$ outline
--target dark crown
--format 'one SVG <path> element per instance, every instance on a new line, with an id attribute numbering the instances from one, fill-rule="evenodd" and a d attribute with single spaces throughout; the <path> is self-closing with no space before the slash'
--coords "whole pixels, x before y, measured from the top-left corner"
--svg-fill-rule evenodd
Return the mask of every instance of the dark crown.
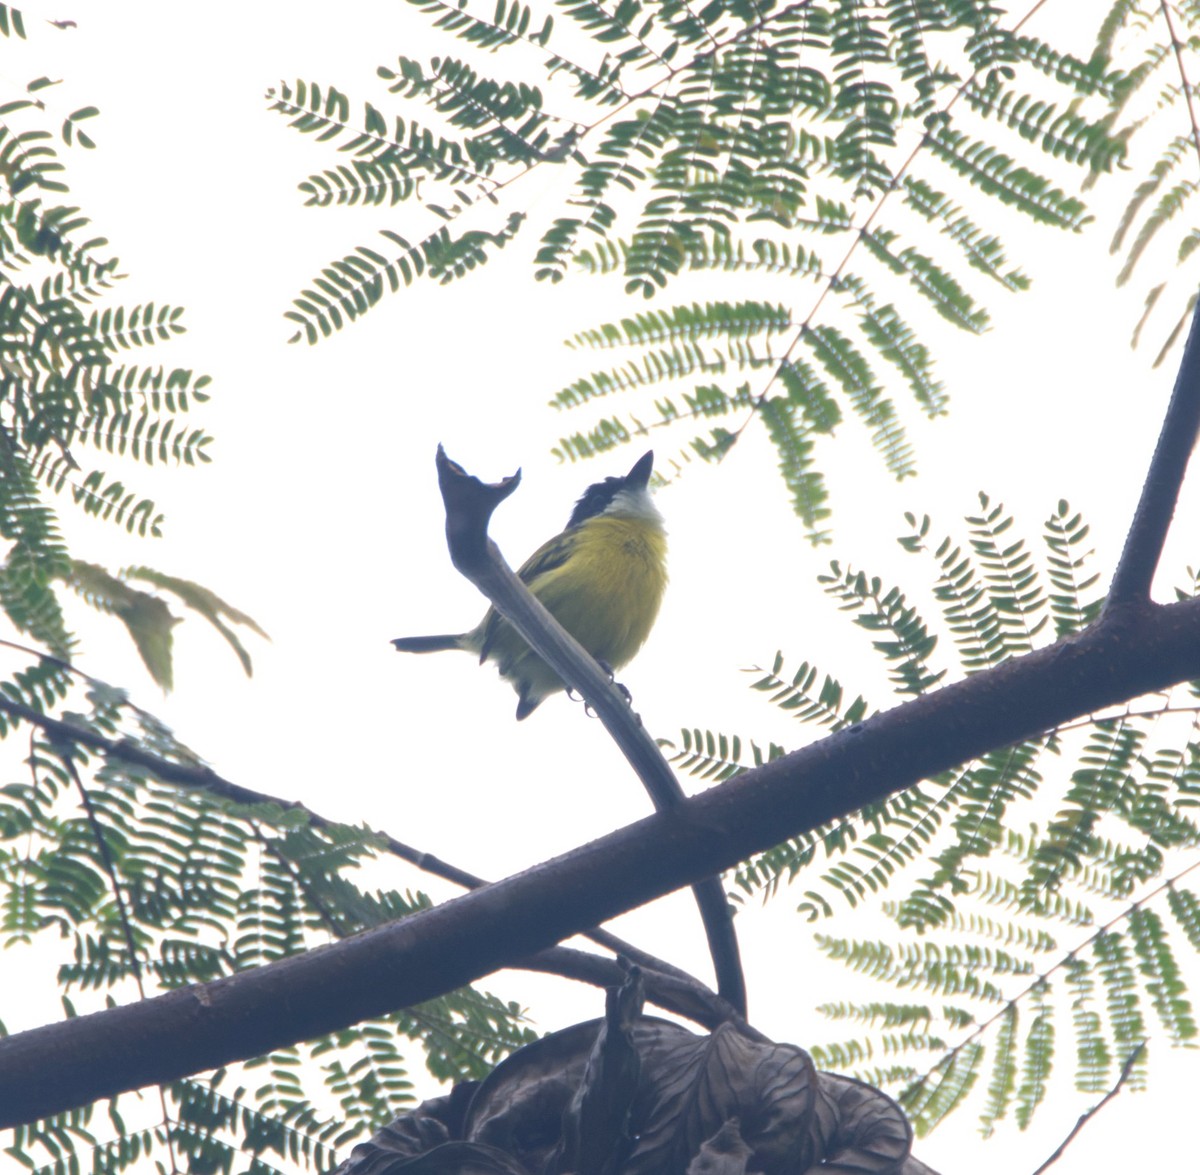
<path id="1" fill-rule="evenodd" d="M 646 489 L 653 466 L 653 452 L 649 451 L 637 462 L 627 475 L 620 477 L 609 477 L 588 487 L 577 501 L 567 525 L 573 527 L 604 512 L 620 491 Z"/>

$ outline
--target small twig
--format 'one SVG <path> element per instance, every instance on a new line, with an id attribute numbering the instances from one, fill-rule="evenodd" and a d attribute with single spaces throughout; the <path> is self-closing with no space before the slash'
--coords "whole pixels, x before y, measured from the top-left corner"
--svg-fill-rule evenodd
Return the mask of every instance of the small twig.
<path id="1" fill-rule="evenodd" d="M 120 695 L 120 705 L 138 717 L 154 722 L 158 721 L 151 713 L 135 703 L 122 691 L 112 686 L 107 682 L 86 672 L 67 659 L 11 640 L 0 639 L 0 648 L 5 648 L 36 657 L 42 662 L 56 666 L 66 673 L 99 690 L 105 690 Z"/>
<path id="2" fill-rule="evenodd" d="M 257 821 L 247 821 L 253 838 L 263 852 L 273 858 L 299 892 L 312 907 L 331 938 L 341 940 L 364 929 L 363 925 L 342 926 L 340 919 L 340 912 L 330 908 L 305 875 L 297 862 L 283 851 L 279 838 L 272 838 L 265 834 Z"/>
<path id="3" fill-rule="evenodd" d="M 110 884 L 116 905 L 129 960 L 129 966 L 141 998 L 147 998 L 130 916 L 118 878 L 114 859 L 103 828 L 100 823 L 90 795 L 79 774 L 74 761 L 74 745 L 54 749 L 55 755 L 66 768 L 79 795 L 100 854 L 101 862 Z"/>
<path id="4" fill-rule="evenodd" d="M 310 827 L 321 831 L 337 827 L 337 823 L 299 803 L 249 789 L 228 781 L 203 764 L 183 764 L 158 757 L 126 739 L 114 740 L 89 729 L 51 717 L 0 693 L 0 710 L 45 732 L 51 739 L 89 748 L 113 760 L 145 770 L 163 782 L 191 790 L 201 791 L 244 805 L 268 805 L 302 814 Z M 694 976 L 598 927 L 583 935 L 598 945 L 637 964 L 646 972 L 648 999 L 662 1007 L 710 1028 L 730 1019 L 741 1019 L 738 1011 Z M 602 986 L 622 982 L 615 962 L 560 946 L 520 961 L 513 967 L 555 974 Z M 431 874 L 468 889 L 480 889 L 490 883 L 432 855 L 416 849 L 384 833 L 368 830 L 381 849 Z"/>
<path id="5" fill-rule="evenodd" d="M 648 998 L 660 1006 L 710 1029 L 730 1020 L 736 1021 L 743 1031 L 753 1035 L 757 1034 L 728 1004 L 688 973 L 603 930 L 596 930 L 586 936 L 613 951 L 615 955 L 639 966 L 643 973 Z M 513 964 L 513 969 L 552 974 L 600 987 L 620 986 L 624 979 L 620 962 L 571 948 L 556 946 Z M 370 923 L 342 926 L 338 913 L 328 907 L 305 878 L 295 862 L 282 852 L 278 844 L 252 825 L 256 839 L 280 864 L 314 907 L 330 935 L 339 940 L 372 927 Z M 467 888 L 480 888 L 490 883 L 451 867 L 447 866 Z"/>
<path id="6" fill-rule="evenodd" d="M 1184 58 L 1184 46 L 1178 35 L 1171 14 L 1171 7 L 1167 0 L 1160 0 L 1160 9 L 1166 25 L 1181 83 L 1180 87 L 1186 102 L 1191 128 L 1191 140 L 1197 156 L 1197 161 L 1200 162 L 1200 130 L 1193 95 L 1193 86 L 1189 79 Z"/>
<path id="7" fill-rule="evenodd" d="M 678 808 L 687 798 L 662 753 L 614 682 L 587 651 L 562 627 L 505 562 L 496 544 L 487 536 L 491 514 L 519 485 L 520 473 L 494 484 L 483 483 L 450 459 L 439 444 L 436 462 L 440 487 L 446 510 L 446 535 L 452 562 L 488 599 L 567 686 L 579 693 L 596 713 L 646 789 L 657 812 Z M 746 990 L 730 905 L 719 877 L 711 877 L 692 886 L 707 937 L 720 996 L 746 1016 Z"/>
<path id="8" fill-rule="evenodd" d="M 96 681 L 81 670 L 79 670 L 68 661 L 58 656 L 19 643 L 4 639 L 0 639 L 0 647 L 7 648 L 36 657 L 43 662 L 55 665 L 69 673 L 75 674 L 89 681 Z"/>
<path id="9" fill-rule="evenodd" d="M 1070 1132 L 1050 1157 L 1034 1171 L 1032 1175 L 1041 1175 L 1064 1154 L 1066 1149 L 1074 1139 L 1094 1116 L 1110 1101 L 1118 1094 L 1131 1075 L 1134 1066 L 1146 1047 L 1146 1040 L 1143 1039 L 1129 1055 L 1116 1082 L 1100 1101 L 1081 1115 Z"/>
<path id="10" fill-rule="evenodd" d="M 1200 309 L 1197 304 L 1172 394 L 1135 514 L 1105 602 L 1105 611 L 1130 602 L 1147 600 L 1176 505 L 1179 492 L 1200 427 Z"/>
<path id="11" fill-rule="evenodd" d="M 66 768 L 79 795 L 99 850 L 103 867 L 107 875 L 116 903 L 131 970 L 141 999 L 147 998 L 141 966 L 133 933 L 132 921 L 117 874 L 116 865 L 108 840 L 100 823 L 89 792 L 80 776 L 74 760 L 75 746 L 71 744 L 60 749 L 55 747 L 55 754 Z M 169 1124 L 170 1118 L 164 1086 L 158 1084 L 157 1091 L 164 1127 Z M 179 1169 L 175 1154 L 175 1141 L 168 1128 L 166 1134 L 167 1149 L 173 1171 Z"/>

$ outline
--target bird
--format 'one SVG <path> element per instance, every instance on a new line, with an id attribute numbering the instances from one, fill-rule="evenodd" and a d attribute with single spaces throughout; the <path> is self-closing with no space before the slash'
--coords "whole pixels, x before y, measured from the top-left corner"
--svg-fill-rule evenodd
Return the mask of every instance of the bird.
<path id="1" fill-rule="evenodd" d="M 587 652 L 611 672 L 626 666 L 647 639 L 658 613 L 667 583 L 666 538 L 662 515 L 652 501 L 648 487 L 653 468 L 653 451 L 648 451 L 625 476 L 609 477 L 588 487 L 576 503 L 564 530 L 540 546 L 518 570 L 519 578 Z M 420 653 L 457 649 L 477 654 L 481 664 L 490 659 L 518 694 L 516 720 L 526 719 L 549 695 L 565 688 L 564 683 L 495 609 L 490 607 L 478 625 L 465 633 L 395 638 L 392 643 L 398 651 Z"/>

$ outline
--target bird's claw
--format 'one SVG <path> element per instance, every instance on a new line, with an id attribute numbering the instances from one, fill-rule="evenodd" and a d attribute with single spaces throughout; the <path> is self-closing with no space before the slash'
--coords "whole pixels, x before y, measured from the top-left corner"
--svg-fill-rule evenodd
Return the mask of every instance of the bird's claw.
<path id="1" fill-rule="evenodd" d="M 596 658 L 597 663 L 605 673 L 610 681 L 621 694 L 627 705 L 632 705 L 632 696 L 630 691 L 623 683 L 616 681 L 614 671 L 608 663 L 600 658 Z"/>
<path id="2" fill-rule="evenodd" d="M 623 683 L 616 681 L 613 669 L 609 664 L 600 658 L 596 658 L 597 663 L 607 676 L 609 680 L 619 692 L 627 705 L 632 706 L 632 695 L 630 691 Z M 574 688 L 567 686 L 566 691 L 567 696 L 572 700 L 584 700 L 585 712 L 589 717 L 597 717 L 595 710 L 586 700 L 582 699 Z"/>

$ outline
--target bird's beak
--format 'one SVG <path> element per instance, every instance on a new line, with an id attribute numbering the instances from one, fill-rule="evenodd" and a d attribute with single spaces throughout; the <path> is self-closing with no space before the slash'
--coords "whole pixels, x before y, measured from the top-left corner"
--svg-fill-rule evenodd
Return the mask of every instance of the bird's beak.
<path id="1" fill-rule="evenodd" d="M 632 468 L 625 480 L 632 487 L 643 489 L 647 486 L 653 469 L 653 451 L 648 451 Z"/>

